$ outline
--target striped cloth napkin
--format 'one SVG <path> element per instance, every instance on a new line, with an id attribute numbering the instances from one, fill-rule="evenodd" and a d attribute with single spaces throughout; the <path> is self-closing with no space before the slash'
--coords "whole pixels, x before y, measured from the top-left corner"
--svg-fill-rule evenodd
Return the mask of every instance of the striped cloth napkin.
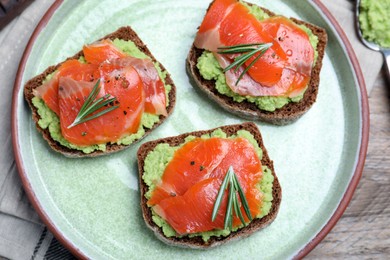
<path id="1" fill-rule="evenodd" d="M 0 163 L 1 167 L 0 174 L 0 257 L 12 259 L 72 259 L 73 257 L 66 249 L 61 246 L 41 221 L 26 197 L 18 175 L 12 151 L 11 128 L 11 98 L 3 98 L 0 103 L 0 121 L 2 125 L 0 132 Z M 54 0 L 35 0 L 24 12 L 0 32 L 0 57 L 2 57 L 0 67 L 0 90 L 3 97 L 11 97 L 16 73 L 21 56 L 32 33 L 38 22 Z M 370 91 L 382 65 L 382 59 L 381 55 L 365 48 L 358 40 L 353 27 L 353 15 L 354 1 L 348 0 L 328 0 L 323 2 L 332 12 L 346 32 L 358 56 L 364 74 L 368 92 Z"/>

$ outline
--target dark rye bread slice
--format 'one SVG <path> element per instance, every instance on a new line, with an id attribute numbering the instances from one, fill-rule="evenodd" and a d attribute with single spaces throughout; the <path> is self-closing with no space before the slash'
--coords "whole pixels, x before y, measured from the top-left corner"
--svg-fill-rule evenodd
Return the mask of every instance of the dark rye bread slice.
<path id="1" fill-rule="evenodd" d="M 209 130 L 186 133 L 178 136 L 165 138 L 145 143 L 139 148 L 137 155 L 138 159 L 139 179 L 141 198 L 141 206 L 143 217 L 147 226 L 151 229 L 160 240 L 170 245 L 198 249 L 205 249 L 217 246 L 227 242 L 237 240 L 246 237 L 259 230 L 266 227 L 275 219 L 278 212 L 282 196 L 282 191 L 274 169 L 273 162 L 270 158 L 265 147 L 259 130 L 255 124 L 250 122 L 240 124 L 224 126 Z M 151 208 L 147 206 L 147 199 L 144 194 L 148 191 L 148 187 L 142 177 L 145 163 L 145 159 L 149 152 L 153 151 L 158 144 L 166 143 L 173 147 L 182 144 L 187 136 L 191 135 L 199 137 L 212 132 L 217 129 L 221 129 L 229 136 L 236 134 L 240 130 L 246 130 L 253 135 L 263 152 L 263 156 L 261 163 L 266 166 L 271 170 L 274 177 L 272 193 L 273 197 L 272 206 L 269 214 L 260 219 L 255 219 L 247 226 L 232 233 L 228 236 L 224 237 L 211 237 L 206 244 L 200 236 L 192 237 L 185 236 L 180 238 L 176 237 L 167 237 L 163 234 L 162 229 L 153 222 Z"/>
<path id="2" fill-rule="evenodd" d="M 48 142 L 52 149 L 68 157 L 94 157 L 119 151 L 131 146 L 129 145 L 122 145 L 107 143 L 106 146 L 106 151 L 95 150 L 92 153 L 86 154 L 81 151 L 73 149 L 63 146 L 56 141 L 52 139 L 48 129 L 42 129 L 38 124 L 40 117 L 35 106 L 32 104 L 33 92 L 34 89 L 40 86 L 47 76 L 55 71 L 63 62 L 56 65 L 48 67 L 45 71 L 31 79 L 24 85 L 24 94 L 25 98 L 32 110 L 32 117 L 39 132 L 43 133 L 43 138 Z M 103 37 L 102 39 L 109 39 L 113 40 L 116 39 L 129 40 L 133 41 L 140 50 L 151 58 L 154 62 L 158 62 L 146 46 L 131 27 L 121 27 L 116 31 Z M 176 88 L 168 71 L 165 80 L 166 84 L 171 85 L 171 89 L 168 96 L 169 100 L 169 105 L 167 108 L 167 116 L 160 115 L 160 121 L 153 125 L 151 129 L 145 129 L 145 135 L 137 141 L 148 135 L 151 131 L 164 122 L 167 117 L 171 114 L 174 108 L 176 100 Z M 80 51 L 72 57 L 67 58 L 67 60 L 72 59 L 78 59 L 81 55 L 82 57 L 84 52 Z M 163 65 L 159 63 L 160 67 L 163 72 L 166 70 Z"/>
<path id="3" fill-rule="evenodd" d="M 246 101 L 240 103 L 225 95 L 219 93 L 216 89 L 214 80 L 207 80 L 202 77 L 196 65 L 198 59 L 204 51 L 203 49 L 199 49 L 192 45 L 186 63 L 188 72 L 192 77 L 196 86 L 218 104 L 226 110 L 241 117 L 251 120 L 258 120 L 278 125 L 285 125 L 293 122 L 303 115 L 315 102 L 317 97 L 320 78 L 320 72 L 327 42 L 327 33 L 324 29 L 314 25 L 294 18 L 289 18 L 297 24 L 306 26 L 318 37 L 319 41 L 317 48 L 318 56 L 317 60 L 312 70 L 311 78 L 307 89 L 302 100 L 298 102 L 291 102 L 273 112 L 261 110 L 253 103 Z M 276 14 L 264 8 L 261 9 L 271 16 L 275 16 Z M 249 5 L 253 4 L 247 3 Z"/>

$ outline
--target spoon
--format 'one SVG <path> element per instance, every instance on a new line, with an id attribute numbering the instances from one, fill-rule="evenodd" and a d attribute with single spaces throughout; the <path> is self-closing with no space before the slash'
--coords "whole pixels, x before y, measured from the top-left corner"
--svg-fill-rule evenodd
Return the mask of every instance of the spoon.
<path id="1" fill-rule="evenodd" d="M 357 0 L 356 7 L 356 13 L 355 11 L 356 16 L 355 19 L 357 31 L 361 41 L 362 41 L 365 46 L 371 49 L 376 51 L 380 51 L 383 55 L 384 57 L 384 61 L 386 69 L 387 76 L 390 81 L 390 48 L 386 48 L 382 47 L 378 44 L 371 42 L 367 40 L 363 37 L 362 32 L 360 28 L 359 16 L 360 12 L 360 6 L 361 0 Z"/>

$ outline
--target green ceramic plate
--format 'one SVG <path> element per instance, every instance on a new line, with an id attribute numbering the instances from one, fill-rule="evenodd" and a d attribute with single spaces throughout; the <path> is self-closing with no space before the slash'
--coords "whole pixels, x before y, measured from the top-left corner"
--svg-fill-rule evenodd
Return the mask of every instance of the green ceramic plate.
<path id="1" fill-rule="evenodd" d="M 329 20 L 327 12 L 318 1 L 261 0 L 255 2 L 277 13 L 302 19 L 326 28 L 329 35 L 329 43 L 323 63 L 318 99 L 310 111 L 294 124 L 281 127 L 258 123 L 283 189 L 283 198 L 278 217 L 269 227 L 245 239 L 206 251 L 189 250 L 168 246 L 159 241 L 145 225 L 141 216 L 137 176 L 136 153 L 140 142 L 127 150 L 105 157 L 89 159 L 69 159 L 52 151 L 37 131 L 31 119 L 31 112 L 23 98 L 23 84 L 32 77 L 40 73 L 48 66 L 56 64 L 80 50 L 83 44 L 90 43 L 122 26 L 131 25 L 157 58 L 170 72 L 177 87 L 177 105 L 171 117 L 142 142 L 190 131 L 212 128 L 244 121 L 222 110 L 203 95 L 194 90 L 185 71 L 185 60 L 199 25 L 209 4 L 207 0 L 178 1 L 174 0 L 143 0 L 123 1 L 71 1 L 57 2 L 48 12 L 32 37 L 20 66 L 15 88 L 13 108 L 14 149 L 22 181 L 33 204 L 52 232 L 76 255 L 90 258 L 113 259 L 122 259 L 135 257 L 155 259 L 160 258 L 245 258 L 283 258 L 303 255 L 310 251 L 329 231 L 340 216 L 348 203 L 360 177 L 367 147 L 368 125 L 368 115 L 367 100 L 360 72 L 353 53 L 340 29 Z"/>

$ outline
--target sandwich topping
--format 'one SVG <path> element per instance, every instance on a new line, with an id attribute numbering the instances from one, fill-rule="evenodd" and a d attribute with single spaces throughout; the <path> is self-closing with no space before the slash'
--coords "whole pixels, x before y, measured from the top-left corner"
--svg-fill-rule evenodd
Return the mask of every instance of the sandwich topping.
<path id="1" fill-rule="evenodd" d="M 272 45 L 272 43 L 263 44 L 261 43 L 254 43 L 252 44 L 242 44 L 226 47 L 218 47 L 218 54 L 236 54 L 241 53 L 241 55 L 235 57 L 233 62 L 228 66 L 223 69 L 226 74 L 230 69 L 235 68 L 235 72 L 239 70 L 241 66 L 247 62 L 248 60 L 252 59 L 252 60 L 241 73 L 235 84 L 236 86 L 245 74 L 261 57 Z M 254 55 L 256 57 L 253 59 Z"/>
<path id="2" fill-rule="evenodd" d="M 104 40 L 83 47 L 84 60 L 76 60 L 72 59 L 65 61 L 45 83 L 34 90 L 35 97 L 42 99 L 47 107 L 56 114 L 59 119 L 61 134 L 69 143 L 79 146 L 87 146 L 115 142 L 124 137 L 138 132 L 141 124 L 141 120 L 144 113 L 158 116 L 167 114 L 166 107 L 167 103 L 165 86 L 154 64 L 150 58 L 137 58 L 129 55 L 115 46 L 111 40 Z M 91 120 L 79 120 L 82 114 Z M 100 103 L 94 106 L 85 107 L 89 104 Z"/>
<path id="3" fill-rule="evenodd" d="M 269 17 L 265 14 L 265 19 L 258 19 L 259 15 L 254 14 L 261 11 L 250 9 L 247 5 L 235 0 L 215 0 L 210 6 L 198 31 L 194 44 L 198 49 L 203 49 L 212 54 L 217 61 L 219 66 L 224 72 L 225 82 L 232 92 L 241 96 L 252 97 L 280 97 L 292 99 L 303 95 L 310 80 L 312 68 L 315 61 L 315 50 L 312 44 L 311 39 L 306 30 L 289 19 L 279 16 Z M 270 47 L 261 55 L 252 55 L 244 62 L 232 69 L 225 70 L 245 54 L 250 56 L 250 51 L 238 54 L 230 53 L 221 53 L 221 49 L 231 48 L 240 45 L 259 44 L 259 42 Z M 202 66 L 198 60 L 198 68 Z"/>
<path id="4" fill-rule="evenodd" d="M 173 148 L 171 156 L 158 176 L 150 176 L 151 163 L 165 144 L 161 144 L 146 157 L 144 181 L 149 185 L 149 190 L 145 195 L 148 199 L 148 205 L 160 221 L 167 223 L 175 236 L 190 235 L 210 235 L 210 232 L 214 232 L 218 235 L 227 235 L 232 231 L 250 223 L 252 218 L 259 218 L 269 213 L 272 197 L 272 175 L 267 167 L 262 166 L 261 161 L 262 152 L 257 143 L 249 132 L 240 129 L 236 136 L 228 137 L 221 130 L 217 130 L 209 136 L 200 138 L 190 137 L 183 145 Z"/>
<path id="5" fill-rule="evenodd" d="M 228 228 L 232 229 L 233 222 L 233 218 L 234 214 L 239 217 L 243 225 L 246 225 L 246 220 L 245 222 L 244 216 L 240 208 L 240 203 L 239 198 L 240 198 L 246 215 L 251 222 L 253 219 L 249 209 L 249 206 L 242 188 L 236 174 L 235 173 L 232 166 L 230 166 L 225 176 L 219 189 L 218 194 L 215 201 L 212 214 L 212 221 L 216 220 L 220 206 L 221 206 L 224 194 L 226 191 L 228 194 L 227 204 L 226 211 L 224 221 L 224 229 Z"/>

